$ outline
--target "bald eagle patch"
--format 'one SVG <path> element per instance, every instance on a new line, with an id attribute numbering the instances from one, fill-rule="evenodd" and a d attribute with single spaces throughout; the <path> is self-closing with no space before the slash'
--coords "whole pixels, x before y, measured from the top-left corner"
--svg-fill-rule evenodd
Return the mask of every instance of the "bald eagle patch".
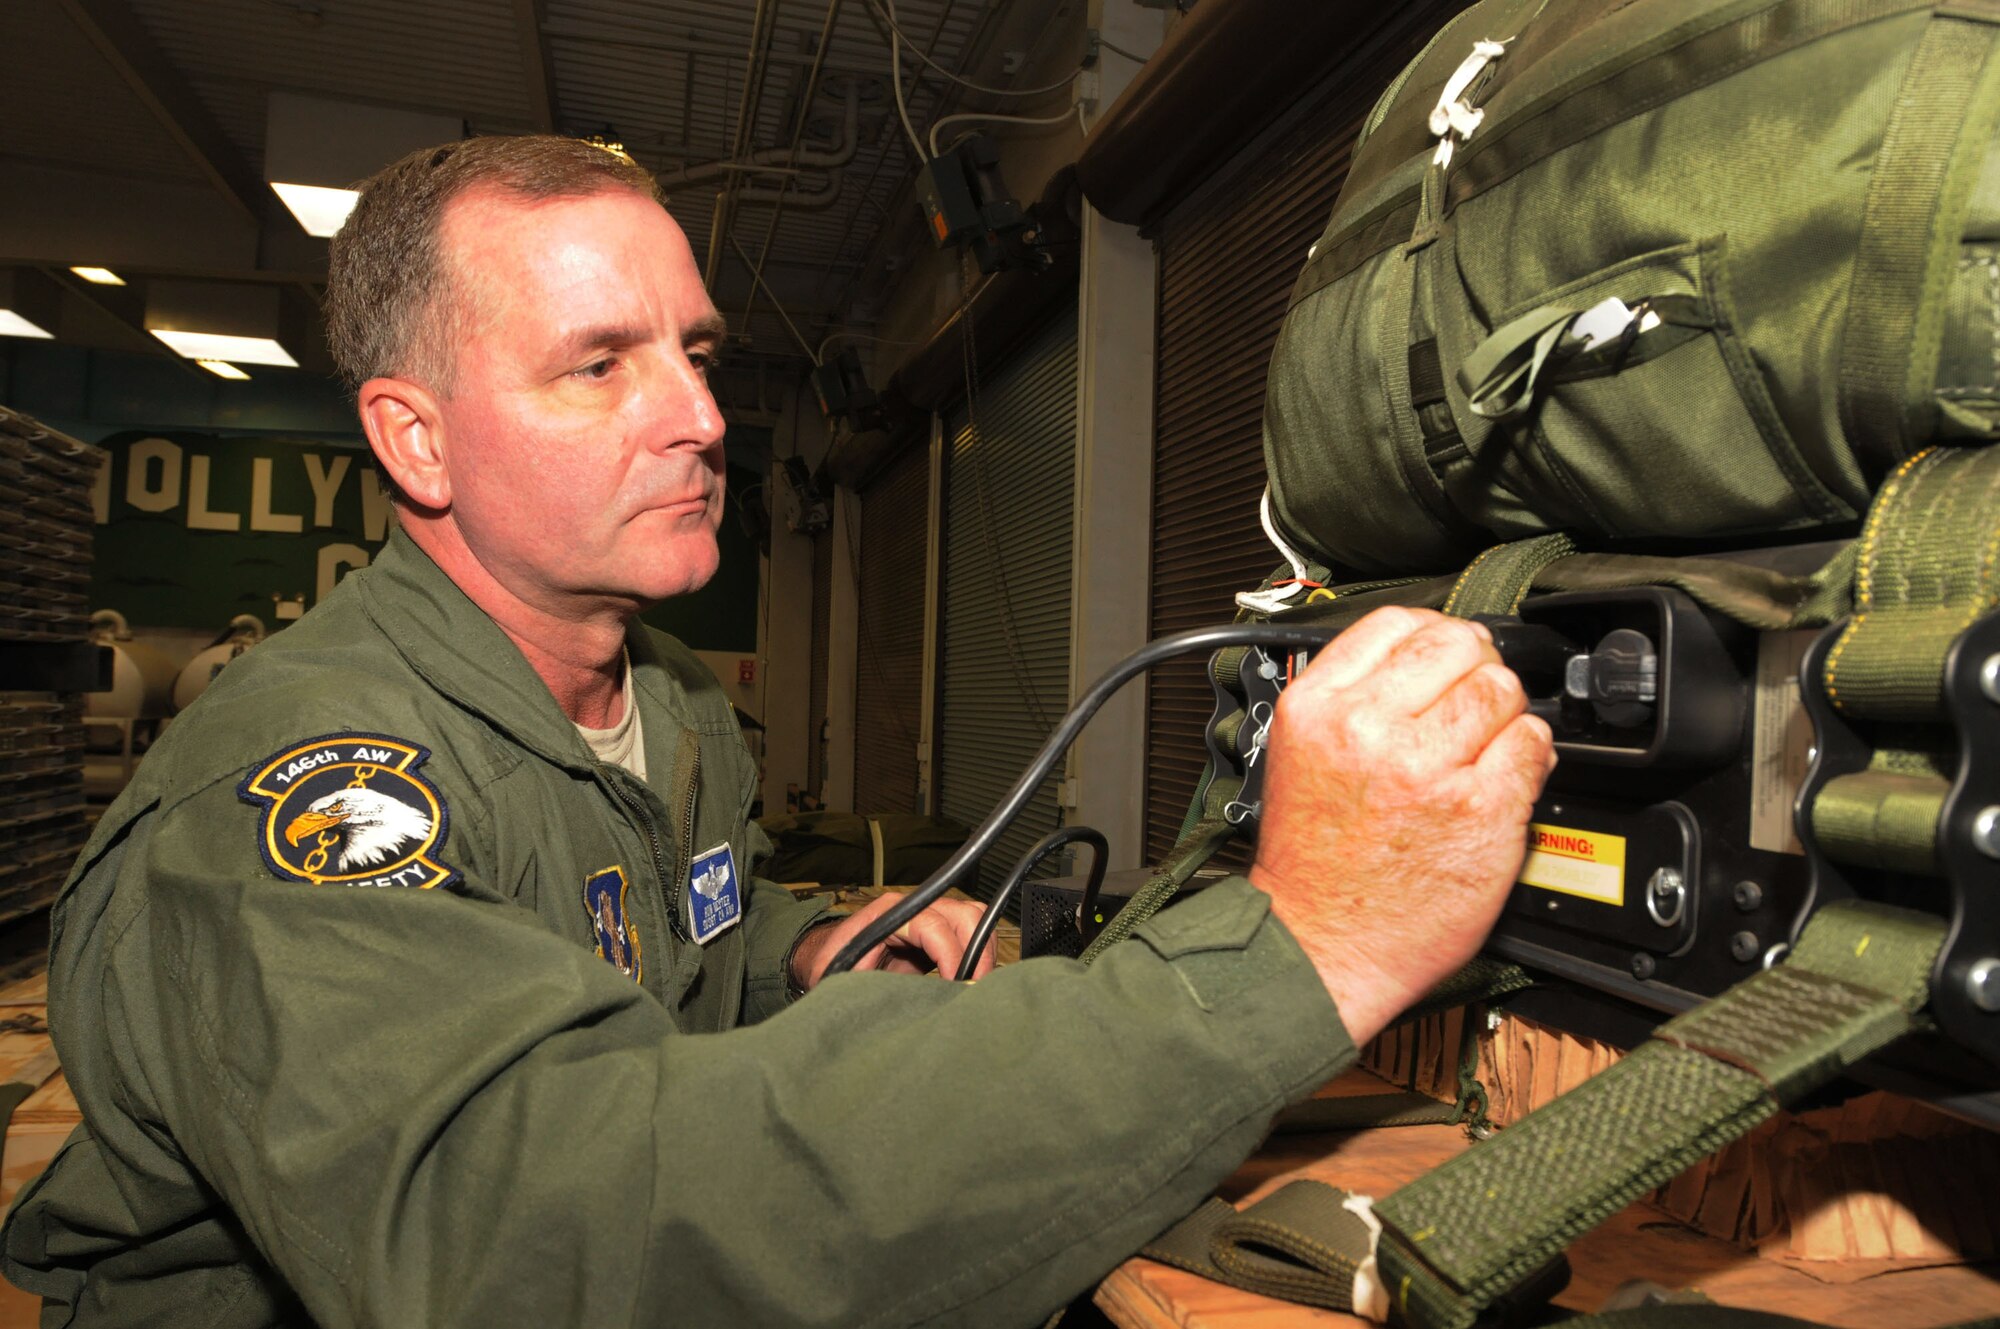
<path id="1" fill-rule="evenodd" d="M 342 732 L 291 746 L 269 758 L 239 785 L 239 797 L 264 809 L 258 829 L 260 851 L 271 870 L 281 879 L 360 886 L 430 888 L 455 880 L 456 871 L 436 860 L 432 852 L 445 838 L 449 814 L 435 786 L 415 771 L 430 755 L 424 747 L 386 736 Z"/>

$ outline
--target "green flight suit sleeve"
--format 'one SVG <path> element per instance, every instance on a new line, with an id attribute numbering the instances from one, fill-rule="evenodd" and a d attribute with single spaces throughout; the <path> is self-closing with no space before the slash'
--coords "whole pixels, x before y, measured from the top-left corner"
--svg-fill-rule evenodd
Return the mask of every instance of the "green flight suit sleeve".
<path id="1" fill-rule="evenodd" d="M 745 935 L 745 987 L 740 1024 L 754 1024 L 789 1006 L 793 999 L 788 967 L 793 948 L 804 931 L 827 917 L 828 905 L 824 899 L 801 899 L 777 884 L 751 875 L 742 924 Z M 745 823 L 750 862 L 755 864 L 770 856 L 773 846 L 763 829 L 753 821 Z"/>
<path id="2" fill-rule="evenodd" d="M 724 1034 L 678 1035 L 660 1004 L 608 965 L 477 886 L 426 890 L 281 882 L 213 828 L 242 820 L 227 782 L 137 821 L 117 855 L 118 891 L 63 978 L 81 992 L 61 1042 L 83 1062 L 94 1110 L 124 1118 L 92 1131 L 170 1147 L 200 1173 L 319 1325 L 1034 1325 L 1207 1195 L 1261 1140 L 1273 1113 L 1352 1063 L 1353 1048 L 1311 965 L 1253 886 L 1232 879 L 1157 917 L 1092 968 L 1053 958 L 1007 967 L 974 986 L 882 973 L 838 976 L 772 1019 Z M 36 1243 L 18 1231 L 8 1245 L 10 1272 L 33 1271 Z"/>

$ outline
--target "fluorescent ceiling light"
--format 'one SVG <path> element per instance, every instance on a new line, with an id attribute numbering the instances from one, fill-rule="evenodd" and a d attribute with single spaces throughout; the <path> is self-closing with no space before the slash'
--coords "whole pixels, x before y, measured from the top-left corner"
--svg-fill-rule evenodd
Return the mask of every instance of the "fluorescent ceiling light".
<path id="1" fill-rule="evenodd" d="M 123 286 L 127 283 L 115 273 L 106 268 L 94 266 L 71 266 L 70 271 L 87 281 L 94 284 L 112 286 Z"/>
<path id="2" fill-rule="evenodd" d="M 201 359 L 196 362 L 203 368 L 218 377 L 230 380 L 247 381 L 251 376 L 236 365 L 224 361 L 212 359 Z"/>
<path id="3" fill-rule="evenodd" d="M 299 184 L 273 182 L 271 186 L 309 235 L 325 238 L 335 235 L 343 225 L 358 199 L 358 190 Z"/>
<path id="4" fill-rule="evenodd" d="M 185 358 L 200 360 L 215 360 L 239 363 L 297 367 L 297 363 L 279 342 L 272 338 L 158 329 L 150 329 L 153 335 Z"/>
<path id="5" fill-rule="evenodd" d="M 53 334 L 11 310 L 0 309 L 0 336 L 12 336 L 43 339 L 53 339 Z"/>

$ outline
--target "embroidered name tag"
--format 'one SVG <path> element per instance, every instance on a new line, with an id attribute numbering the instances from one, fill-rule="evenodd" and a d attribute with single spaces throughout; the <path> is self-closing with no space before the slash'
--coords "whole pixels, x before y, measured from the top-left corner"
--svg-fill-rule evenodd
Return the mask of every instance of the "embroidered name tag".
<path id="1" fill-rule="evenodd" d="M 591 920 L 597 942 L 596 953 L 636 983 L 642 980 L 642 959 L 638 930 L 626 914 L 626 898 L 629 882 L 622 867 L 615 866 L 594 874 L 585 881 L 583 889 L 584 906 Z"/>
<path id="2" fill-rule="evenodd" d="M 730 845 L 726 842 L 694 857 L 689 874 L 690 933 L 694 942 L 704 945 L 740 920 L 742 908 L 739 882 Z"/>
<path id="3" fill-rule="evenodd" d="M 380 735 L 340 732 L 291 746 L 269 758 L 239 785 L 239 797 L 264 809 L 258 830 L 260 852 L 271 871 L 282 879 L 324 884 L 427 889 L 456 880 L 458 873 L 433 856 L 447 834 L 448 811 L 436 787 L 416 771 L 430 754 L 420 745 Z"/>

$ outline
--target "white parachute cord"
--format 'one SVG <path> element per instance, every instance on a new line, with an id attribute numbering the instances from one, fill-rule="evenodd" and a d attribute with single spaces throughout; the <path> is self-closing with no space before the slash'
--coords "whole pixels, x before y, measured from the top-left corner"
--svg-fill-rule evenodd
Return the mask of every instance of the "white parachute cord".
<path id="1" fill-rule="evenodd" d="M 1239 607 L 1267 614 L 1282 608 L 1297 595 L 1318 585 L 1310 576 L 1308 567 L 1303 557 L 1288 544 L 1278 532 L 1272 515 L 1270 486 L 1267 482 L 1260 500 L 1259 511 L 1261 526 L 1267 538 L 1291 568 L 1292 574 L 1289 584 L 1265 590 L 1238 593 L 1234 599 Z"/>

